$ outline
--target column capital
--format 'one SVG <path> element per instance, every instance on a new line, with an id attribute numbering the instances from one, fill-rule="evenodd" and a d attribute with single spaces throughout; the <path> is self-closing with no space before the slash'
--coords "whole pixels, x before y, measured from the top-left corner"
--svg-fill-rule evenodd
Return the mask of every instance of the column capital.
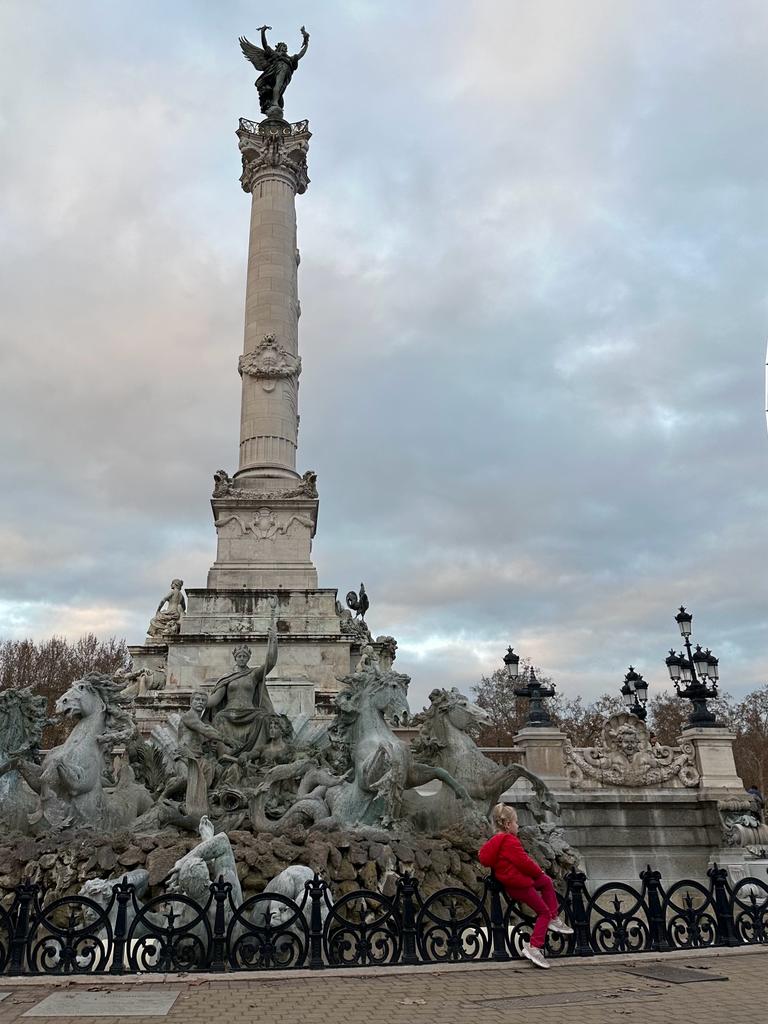
<path id="1" fill-rule="evenodd" d="M 294 123 L 268 119 L 261 122 L 254 122 L 241 118 L 236 134 L 242 158 L 243 173 L 240 179 L 243 190 L 252 194 L 257 183 L 268 178 L 278 178 L 285 181 L 298 194 L 303 194 L 308 187 L 307 156 L 311 135 L 307 120 Z"/>

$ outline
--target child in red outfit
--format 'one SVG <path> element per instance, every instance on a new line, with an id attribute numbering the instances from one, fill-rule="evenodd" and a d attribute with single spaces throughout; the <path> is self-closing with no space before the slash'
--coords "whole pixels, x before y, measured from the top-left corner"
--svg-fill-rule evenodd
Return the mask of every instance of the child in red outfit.
<path id="1" fill-rule="evenodd" d="M 509 805 L 499 804 L 493 808 L 492 821 L 499 830 L 479 851 L 478 857 L 482 865 L 492 869 L 497 880 L 503 887 L 509 897 L 530 907 L 538 915 L 529 943 L 522 943 L 522 953 L 538 967 L 546 968 L 550 966 L 542 952 L 548 929 L 571 935 L 573 931 L 558 914 L 558 902 L 552 881 L 535 861 L 528 856 L 517 836 L 519 825 L 516 810 Z"/>

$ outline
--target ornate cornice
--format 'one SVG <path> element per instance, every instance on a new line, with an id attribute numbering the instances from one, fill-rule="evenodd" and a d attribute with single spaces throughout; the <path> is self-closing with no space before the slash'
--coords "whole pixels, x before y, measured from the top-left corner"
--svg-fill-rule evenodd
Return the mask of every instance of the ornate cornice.
<path id="1" fill-rule="evenodd" d="M 313 471 L 306 471 L 297 486 L 281 491 L 267 492 L 244 489 L 235 486 L 231 477 L 223 470 L 218 470 L 214 475 L 214 488 L 212 497 L 236 499 L 248 501 L 259 501 L 297 499 L 304 499 L 317 500 L 318 496 L 317 485 L 317 474 Z"/>
<path id="2" fill-rule="evenodd" d="M 307 154 L 311 134 L 306 120 L 292 124 L 286 122 L 270 120 L 258 123 L 241 119 L 237 133 L 242 159 L 243 171 L 240 181 L 244 191 L 251 193 L 258 179 L 266 174 L 279 174 L 285 177 L 298 194 L 304 194 L 310 181 L 307 172 Z"/>

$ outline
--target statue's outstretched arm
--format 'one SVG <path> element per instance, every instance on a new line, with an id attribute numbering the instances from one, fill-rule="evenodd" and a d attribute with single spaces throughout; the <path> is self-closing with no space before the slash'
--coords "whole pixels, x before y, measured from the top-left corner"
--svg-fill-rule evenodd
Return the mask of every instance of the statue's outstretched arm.
<path id="1" fill-rule="evenodd" d="M 266 31 L 271 30 L 271 26 L 263 25 L 260 29 L 261 36 L 262 46 L 265 52 L 269 56 L 273 55 L 273 50 L 268 43 L 266 36 Z"/>
<path id="2" fill-rule="evenodd" d="M 310 37 L 304 26 L 301 27 L 301 32 L 303 39 L 303 44 L 298 53 L 294 55 L 293 60 L 298 63 L 307 52 Z"/>
<path id="3" fill-rule="evenodd" d="M 161 599 L 159 603 L 157 609 L 158 614 L 165 604 L 170 601 L 174 593 L 171 591 Z"/>
<path id="4" fill-rule="evenodd" d="M 278 657 L 278 647 L 277 632 L 274 627 L 270 627 L 268 634 L 268 643 L 262 678 L 266 680 L 267 676 L 276 665 Z"/>

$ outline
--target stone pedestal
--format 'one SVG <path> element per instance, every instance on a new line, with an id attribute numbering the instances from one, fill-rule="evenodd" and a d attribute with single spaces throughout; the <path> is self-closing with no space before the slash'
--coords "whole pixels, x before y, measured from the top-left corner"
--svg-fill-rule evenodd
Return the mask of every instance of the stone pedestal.
<path id="1" fill-rule="evenodd" d="M 522 751 L 522 763 L 530 771 L 537 775 L 552 788 L 565 787 L 564 746 L 567 736 L 555 727 L 525 727 L 514 738 L 515 747 Z"/>
<path id="2" fill-rule="evenodd" d="M 317 498 L 286 498 L 269 493 L 264 495 L 254 491 L 233 490 L 228 495 L 211 499 L 217 535 L 217 557 L 208 574 L 208 587 L 210 591 L 282 589 L 308 589 L 318 586 L 317 571 L 311 560 L 311 547 L 316 528 L 318 505 Z"/>
<path id="3" fill-rule="evenodd" d="M 661 872 L 664 885 L 682 878 L 703 879 L 713 851 L 722 844 L 722 827 L 717 801 L 704 799 L 696 789 L 629 788 L 625 787 L 586 792 L 558 791 L 553 788 L 568 842 L 582 853 L 589 879 L 590 891 L 609 881 L 622 881 L 639 888 L 640 874 L 649 864 Z"/>
<path id="4" fill-rule="evenodd" d="M 719 790 L 732 792 L 744 795 L 744 783 L 737 774 L 733 753 L 733 743 L 736 738 L 735 734 L 724 728 L 699 728 L 684 730 L 683 738 L 693 744 L 695 750 L 697 769 L 701 777 L 700 786 L 702 790 Z"/>

